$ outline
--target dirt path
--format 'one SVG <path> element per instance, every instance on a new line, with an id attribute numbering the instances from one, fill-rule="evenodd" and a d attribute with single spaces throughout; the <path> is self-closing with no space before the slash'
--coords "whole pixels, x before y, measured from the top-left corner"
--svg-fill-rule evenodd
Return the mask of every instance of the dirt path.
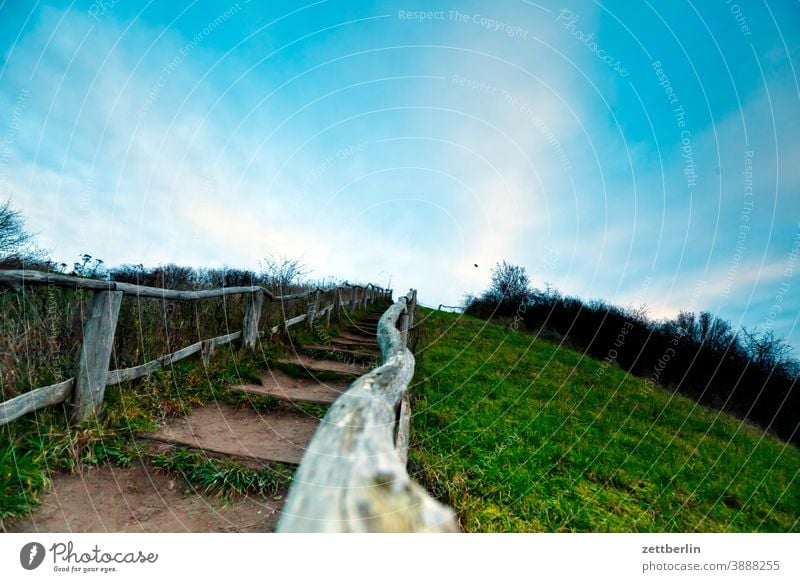
<path id="1" fill-rule="evenodd" d="M 318 425 L 318 419 L 292 410 L 278 410 L 267 412 L 259 412 L 247 407 L 238 408 L 227 404 L 211 404 L 195 409 L 190 415 L 173 419 L 160 432 L 144 435 L 146 438 L 184 447 L 205 451 L 212 454 L 226 456 L 232 459 L 266 464 L 272 462 L 298 464 Z"/>
<path id="2" fill-rule="evenodd" d="M 210 497 L 193 490 L 182 480 L 154 469 L 151 465 L 138 463 L 125 469 L 108 465 L 98 468 L 88 469 L 77 475 L 60 475 L 55 478 L 52 489 L 42 496 L 41 502 L 28 519 L 12 525 L 9 531 L 16 532 L 205 532 L 268 532 L 274 529 L 286 491 L 268 498 L 243 497 L 227 504 L 220 498 Z"/>
<path id="3" fill-rule="evenodd" d="M 276 526 L 287 490 L 271 496 L 238 497 L 228 502 L 195 490 L 181 478 L 139 461 L 126 469 L 109 465 L 84 470 L 78 475 L 56 475 L 51 491 L 44 494 L 29 518 L 11 525 L 10 532 L 269 532 Z M 301 403 L 330 404 L 357 377 L 370 369 L 365 362 L 344 362 L 340 354 L 311 349 L 305 354 L 302 349 L 281 362 L 289 368 L 266 370 L 259 385 L 229 386 L 229 390 L 273 398 L 285 404 L 265 412 L 247 406 L 237 407 L 215 403 L 194 409 L 189 415 L 172 419 L 158 432 L 142 436 L 142 443 L 160 441 L 175 447 L 201 451 L 251 467 L 273 462 L 298 464 L 320 421 L 302 410 Z M 359 329 L 375 327 L 376 313 L 369 313 L 343 331 L 343 347 L 377 352 L 376 337 Z M 339 380 L 320 380 L 317 376 L 324 371 L 327 378 L 338 375 Z"/>

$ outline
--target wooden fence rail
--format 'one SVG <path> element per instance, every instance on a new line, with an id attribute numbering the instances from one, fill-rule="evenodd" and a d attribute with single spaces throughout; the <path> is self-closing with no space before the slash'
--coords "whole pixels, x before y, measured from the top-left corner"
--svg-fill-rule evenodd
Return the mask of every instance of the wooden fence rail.
<path id="1" fill-rule="evenodd" d="M 35 271 L 19 270 L 0 270 L 0 285 L 19 290 L 28 285 L 46 285 L 76 289 L 85 289 L 95 292 L 84 328 L 82 346 L 75 377 L 54 385 L 38 388 L 0 403 L 0 426 L 36 410 L 72 399 L 74 420 L 80 421 L 90 417 L 101 408 L 106 387 L 141 377 L 199 352 L 206 363 L 216 347 L 242 338 L 243 347 L 255 349 L 258 338 L 264 335 L 258 328 L 264 300 L 279 302 L 309 300 L 309 311 L 271 328 L 269 333 L 273 334 L 307 320 L 312 324 L 314 319 L 325 316 L 327 325 L 338 304 L 341 309 L 341 295 L 344 290 L 349 294 L 351 311 L 367 306 L 367 290 L 371 301 L 378 299 L 390 300 L 392 291 L 375 286 L 345 285 L 329 289 L 316 288 L 299 294 L 276 295 L 261 286 L 237 287 L 198 291 L 169 290 L 118 282 L 110 282 Z M 108 370 L 121 301 L 124 295 L 152 298 L 189 301 L 244 294 L 246 301 L 242 330 L 225 335 L 200 341 L 141 365 L 121 370 Z M 334 302 L 319 310 L 319 296 L 333 291 Z M 362 291 L 362 303 L 356 303 L 358 290 Z M 341 317 L 341 310 L 336 310 L 336 318 Z"/>
<path id="2" fill-rule="evenodd" d="M 386 310 L 378 324 L 378 337 L 382 358 L 382 365 L 357 379 L 330 407 L 306 450 L 295 476 L 277 528 L 278 532 L 458 532 L 457 522 L 453 510 L 432 499 L 422 487 L 411 480 L 406 471 L 410 412 L 407 396 L 408 385 L 414 373 L 414 357 L 406 344 L 416 305 L 416 292 L 412 290 Z"/>

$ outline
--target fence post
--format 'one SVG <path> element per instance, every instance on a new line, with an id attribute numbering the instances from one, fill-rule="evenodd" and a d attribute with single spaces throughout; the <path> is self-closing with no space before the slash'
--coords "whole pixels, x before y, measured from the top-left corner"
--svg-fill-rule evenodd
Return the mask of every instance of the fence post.
<path id="1" fill-rule="evenodd" d="M 402 464 L 405 468 L 408 463 L 408 454 L 410 423 L 411 412 L 407 392 L 401 399 L 398 414 L 397 425 L 395 439 L 395 448 Z"/>
<path id="2" fill-rule="evenodd" d="M 73 397 L 74 409 L 73 418 L 78 421 L 83 421 L 99 411 L 102 405 L 108 375 L 113 343 L 123 292 L 119 291 L 102 291 L 95 292 L 84 329 L 82 346 Z"/>
<path id="3" fill-rule="evenodd" d="M 313 322 L 316 316 L 318 310 L 320 291 L 316 290 L 313 297 L 313 301 L 309 300 L 307 317 L 309 330 L 313 328 Z"/>
<path id="4" fill-rule="evenodd" d="M 204 367 L 207 367 L 210 363 L 211 358 L 215 351 L 215 343 L 208 341 L 204 341 L 202 345 L 201 352 L 201 360 Z"/>
<path id="5" fill-rule="evenodd" d="M 246 303 L 243 324 L 243 344 L 246 348 L 255 349 L 259 333 L 259 325 L 261 312 L 263 301 L 263 291 L 259 289 L 244 299 Z"/>
<path id="6" fill-rule="evenodd" d="M 408 307 L 408 302 L 406 305 L 398 320 L 398 325 L 400 332 L 403 345 L 407 345 L 408 335 L 408 326 L 409 322 Z"/>
<path id="7" fill-rule="evenodd" d="M 357 287 L 353 286 L 351 289 L 351 314 L 354 314 L 356 310 L 357 302 Z"/>
<path id="8" fill-rule="evenodd" d="M 412 297 L 409 308 L 409 322 L 408 324 L 409 328 L 413 328 L 414 322 L 415 313 L 417 302 L 417 291 L 414 289 L 411 290 Z"/>

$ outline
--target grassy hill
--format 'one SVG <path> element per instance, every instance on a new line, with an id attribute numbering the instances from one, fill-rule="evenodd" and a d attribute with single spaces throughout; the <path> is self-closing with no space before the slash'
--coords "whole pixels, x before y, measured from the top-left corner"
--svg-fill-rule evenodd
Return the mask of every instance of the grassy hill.
<path id="1" fill-rule="evenodd" d="M 665 532 L 710 531 L 798 531 L 800 515 L 800 451 L 748 423 L 700 405 L 665 388 L 647 386 L 643 380 L 564 347 L 478 319 L 422 309 L 418 320 L 421 324 L 416 377 L 411 389 L 413 411 L 410 473 L 438 497 L 455 508 L 466 531 L 490 532 L 529 531 Z"/>

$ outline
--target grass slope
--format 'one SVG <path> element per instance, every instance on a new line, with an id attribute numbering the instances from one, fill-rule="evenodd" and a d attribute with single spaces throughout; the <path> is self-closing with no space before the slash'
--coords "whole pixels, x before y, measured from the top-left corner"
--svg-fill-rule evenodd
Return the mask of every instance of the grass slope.
<path id="1" fill-rule="evenodd" d="M 798 531 L 800 511 L 800 451 L 743 421 L 703 406 L 663 388 L 649 388 L 642 380 L 569 349 L 471 317 L 421 310 L 416 375 L 411 391 L 413 409 L 410 472 L 437 497 L 455 508 L 464 530 L 485 532 L 536 531 L 658 532 L 723 531 Z"/>

